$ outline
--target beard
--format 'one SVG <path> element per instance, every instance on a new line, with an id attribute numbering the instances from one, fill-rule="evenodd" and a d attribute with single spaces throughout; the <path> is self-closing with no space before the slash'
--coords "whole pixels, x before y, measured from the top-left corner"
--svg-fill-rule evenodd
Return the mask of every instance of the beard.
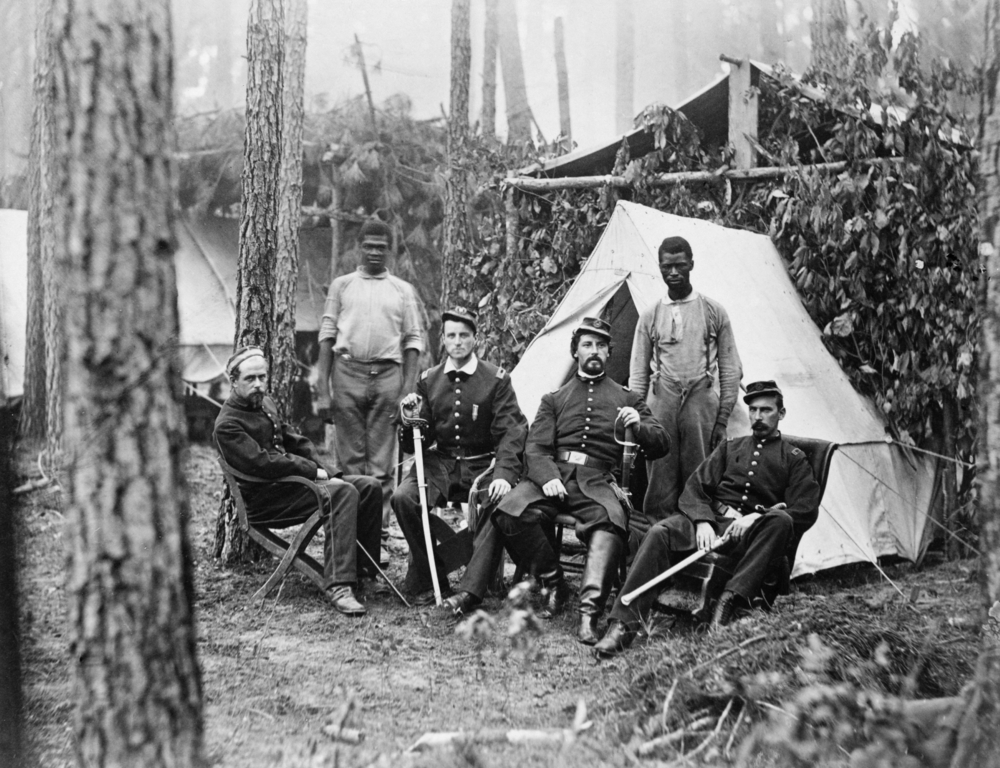
<path id="1" fill-rule="evenodd" d="M 583 372 L 589 375 L 596 375 L 604 372 L 605 368 L 604 362 L 597 356 L 593 356 L 584 360 L 582 367 Z"/>
<path id="2" fill-rule="evenodd" d="M 255 408 L 261 407 L 264 396 L 264 392 L 253 392 L 248 395 L 247 398 L 248 403 Z"/>

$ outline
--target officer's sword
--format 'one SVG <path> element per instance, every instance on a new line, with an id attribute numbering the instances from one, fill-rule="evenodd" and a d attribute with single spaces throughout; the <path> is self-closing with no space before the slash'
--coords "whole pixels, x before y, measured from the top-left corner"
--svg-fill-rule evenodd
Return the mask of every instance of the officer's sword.
<path id="1" fill-rule="evenodd" d="M 427 421 L 417 418 L 407 417 L 401 404 L 401 418 L 404 424 L 411 426 L 413 431 L 414 451 L 418 491 L 421 508 L 421 516 L 426 553 L 431 576 L 436 605 L 441 606 L 443 601 L 436 564 L 432 534 L 430 524 L 429 507 L 427 497 L 427 486 L 424 468 L 422 448 L 423 441 L 422 428 L 427 427 Z"/>
<path id="2" fill-rule="evenodd" d="M 730 526 L 724 535 L 720 537 L 708 548 L 696 552 L 657 576 L 651 579 L 644 584 L 621 597 L 622 604 L 628 606 L 639 596 L 651 589 L 719 547 L 728 539 L 732 526 Z"/>

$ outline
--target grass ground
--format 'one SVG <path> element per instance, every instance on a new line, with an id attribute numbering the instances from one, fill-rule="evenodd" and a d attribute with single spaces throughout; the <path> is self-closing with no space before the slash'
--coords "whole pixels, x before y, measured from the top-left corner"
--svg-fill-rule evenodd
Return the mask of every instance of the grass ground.
<path id="1" fill-rule="evenodd" d="M 220 480 L 211 450 L 195 445 L 188 456 L 200 660 L 203 674 L 207 754 L 214 766 L 565 765 L 626 765 L 676 757 L 704 741 L 705 727 L 651 749 L 645 745 L 699 719 L 724 724 L 697 757 L 713 764 L 729 764 L 749 729 L 808 683 L 809 660 L 822 657 L 827 680 L 853 682 L 875 690 L 920 698 L 955 694 L 972 670 L 979 638 L 973 560 L 916 568 L 908 564 L 849 569 L 803 582 L 769 614 L 756 614 L 713 636 L 682 621 L 662 619 L 630 653 L 600 664 L 574 639 L 574 610 L 546 624 L 527 652 L 513 650 L 506 634 L 509 610 L 495 597 L 484 606 L 498 620 L 495 629 L 475 641 L 456 633 L 454 623 L 431 610 L 406 609 L 388 592 L 368 595 L 368 616 L 354 620 L 335 613 L 311 585 L 295 573 L 261 606 L 248 598 L 264 580 L 272 562 L 235 570 L 222 569 L 210 557 Z M 71 765 L 71 698 L 65 617 L 62 501 L 54 491 L 27 495 L 19 512 L 23 645 L 30 763 L 46 767 Z M 427 731 L 570 727 L 582 699 L 594 724 L 581 739 L 568 746 L 479 745 L 412 755 L 404 751 Z M 329 717 L 354 702 L 348 724 L 363 731 L 364 740 L 355 746 L 331 740 L 321 729 Z M 390 575 L 401 583 L 405 562 L 403 543 L 394 539 Z M 822 644 L 809 646 L 814 633 Z"/>

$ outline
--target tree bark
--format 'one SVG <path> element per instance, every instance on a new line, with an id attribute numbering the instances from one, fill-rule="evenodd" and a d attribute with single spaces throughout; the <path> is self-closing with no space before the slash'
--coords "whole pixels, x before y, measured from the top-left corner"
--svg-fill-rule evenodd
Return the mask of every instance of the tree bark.
<path id="1" fill-rule="evenodd" d="M 444 251 L 442 259 L 442 306 L 447 308 L 457 301 L 468 303 L 472 297 L 461 296 L 462 268 L 469 254 L 469 242 L 467 208 L 468 190 L 466 151 L 469 131 L 469 98 L 471 62 L 470 7 L 469 0 L 452 0 L 450 99 L 447 142 L 448 172 L 446 176 L 444 222 Z"/>
<path id="2" fill-rule="evenodd" d="M 176 246 L 170 157 L 173 81 L 169 0 L 135 3 L 100 0 L 57 0 L 54 6 L 55 113 L 61 141 L 55 149 L 60 170 L 54 226 L 65 293 L 67 394 L 65 416 L 69 505 L 67 519 L 70 648 L 77 705 L 74 718 L 76 759 L 80 766 L 193 766 L 202 764 L 202 690 L 195 645 L 191 556 L 186 533 L 190 504 L 181 464 L 185 438 L 181 396 L 181 370 L 175 344 L 179 330 L 173 257 Z"/>
<path id="3" fill-rule="evenodd" d="M 491 140 L 496 138 L 496 80 L 498 37 L 498 0 L 485 0 L 484 43 L 482 99 L 481 120 L 482 137 Z"/>
<path id="4" fill-rule="evenodd" d="M 995 726 L 1000 719 L 1000 225 L 1000 112 L 998 102 L 1000 59 L 1000 0 L 988 0 L 986 17 L 987 44 L 983 88 L 983 118 L 980 137 L 981 177 L 979 207 L 982 226 L 982 248 L 985 274 L 982 349 L 980 356 L 980 385 L 981 419 L 979 435 L 986 449 L 979 452 L 981 465 L 977 474 L 980 479 L 980 494 L 977 518 L 980 522 L 979 548 L 982 553 L 981 574 L 984 626 L 982 646 L 958 735 L 957 748 L 951 763 L 952 768 L 997 765 L 1000 754 L 1000 730 Z M 994 617 L 985 615 L 992 607 Z"/>
<path id="5" fill-rule="evenodd" d="M 626 133 L 633 128 L 634 109 L 633 105 L 634 93 L 634 64 L 635 60 L 634 43 L 635 39 L 634 20 L 634 9 L 632 0 L 618 0 L 615 6 L 616 20 L 616 50 L 615 101 L 616 131 L 620 134 Z"/>
<path id="6" fill-rule="evenodd" d="M 845 0 L 811 0 L 812 16 L 810 30 L 813 70 L 836 74 L 841 71 L 846 60 L 846 46 L 848 27 L 848 20 Z"/>
<path id="7" fill-rule="evenodd" d="M 23 706 L 18 624 L 17 552 L 15 529 L 19 516 L 16 512 L 13 492 L 14 482 L 13 450 L 16 427 L 11 406 L 4 390 L 4 378 L 0 376 L 0 511 L 0 607 L 0 765 L 21 768 L 22 761 Z"/>
<path id="8" fill-rule="evenodd" d="M 498 25 L 499 47 L 503 78 L 507 113 L 508 135 L 508 143 L 531 142 L 531 129 L 532 115 L 527 97 L 520 40 L 518 28 L 515 0 L 498 0 Z"/>
<path id="9" fill-rule="evenodd" d="M 51 251 L 51 234 L 48 219 L 49 181 L 48 166 L 51 160 L 51 94 L 53 83 L 51 69 L 51 0 L 42 0 L 37 7 L 33 85 L 34 96 L 29 156 L 29 199 L 27 233 L 27 311 L 24 391 L 19 428 L 21 437 L 33 440 L 45 439 L 47 429 L 45 280 L 43 263 L 51 263 L 51 252 L 47 260 L 43 256 L 43 242 L 47 239 Z"/>
<path id="10" fill-rule="evenodd" d="M 565 47 L 563 18 L 558 16 L 555 20 L 554 33 L 554 41 L 560 121 L 560 132 L 563 147 L 567 151 L 572 150 L 572 138 L 568 72 L 566 60 Z"/>
<path id="11" fill-rule="evenodd" d="M 284 15 L 282 0 L 251 0 L 247 32 L 247 69 L 246 120 L 242 182 L 242 203 L 237 276 L 237 316 L 234 348 L 252 345 L 263 348 L 273 371 L 273 353 L 276 342 L 275 316 L 279 303 L 276 272 L 279 224 L 279 172 L 283 137 Z M 223 484 L 223 494 L 216 526 L 215 555 L 226 565 L 260 558 L 263 552 L 240 527 L 228 488 Z"/>
<path id="12" fill-rule="evenodd" d="M 270 384 L 271 394 L 283 419 L 290 420 L 293 385 L 299 375 L 295 341 L 295 320 L 299 256 L 299 229 L 302 200 L 302 152 L 304 117 L 304 83 L 307 30 L 307 0 L 285 0 L 285 46 L 283 64 L 282 144 L 279 177 L 278 245 L 275 272 L 275 311 Z"/>

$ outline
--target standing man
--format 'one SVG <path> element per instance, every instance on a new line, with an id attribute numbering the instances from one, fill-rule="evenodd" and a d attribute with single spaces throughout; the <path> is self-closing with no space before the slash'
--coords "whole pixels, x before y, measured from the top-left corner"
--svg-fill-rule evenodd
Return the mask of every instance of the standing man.
<path id="1" fill-rule="evenodd" d="M 668 433 L 673 448 L 666 457 L 647 463 L 649 482 L 642 509 L 652 521 L 672 513 L 688 478 L 712 450 L 724 440 L 728 421 L 738 395 L 742 368 L 728 314 L 719 303 L 693 290 L 690 279 L 694 264 L 691 247 L 683 237 L 668 237 L 662 241 L 658 253 L 660 271 L 668 289 L 668 295 L 641 314 L 634 335 L 629 380 L 630 388 L 644 400 Z M 714 387 L 718 377 L 718 394 Z"/>
<path id="2" fill-rule="evenodd" d="M 225 462 L 237 471 L 260 478 L 276 480 L 291 476 L 302 477 L 319 483 L 326 497 L 325 516 L 324 572 L 328 599 L 336 610 L 347 615 L 364 615 L 367 609 L 357 601 L 353 590 L 359 576 L 374 578 L 376 569 L 367 556 L 357 551 L 359 543 L 374 558 L 380 546 L 382 497 L 378 483 L 370 477 L 340 477 L 323 465 L 311 441 L 293 431 L 288 424 L 279 422 L 275 404 L 266 394 L 268 382 L 268 365 L 262 350 L 256 347 L 242 347 L 227 361 L 227 373 L 232 383 L 232 389 L 215 422 L 214 438 Z M 316 496 L 305 486 L 274 483 L 269 485 L 250 484 L 240 485 L 250 523 L 270 528 L 284 528 L 303 523 L 316 511 Z"/>
<path id="3" fill-rule="evenodd" d="M 527 477 L 501 502 L 494 517 L 512 557 L 540 582 L 546 602 L 542 616 L 552 616 L 562 608 L 567 591 L 558 559 L 540 524 L 544 520 L 552 521 L 559 512 L 576 517 L 576 534 L 587 546 L 587 556 L 581 580 L 579 641 L 591 645 L 597 642 L 596 628 L 612 586 L 612 579 L 625 550 L 629 525 L 622 504 L 623 492 L 615 487 L 612 471 L 621 458 L 622 448 L 615 440 L 616 427 L 623 440 L 625 427 L 633 427 L 638 443 L 652 459 L 665 455 L 670 448 L 668 436 L 640 397 L 605 376 L 605 366 L 611 351 L 611 328 L 607 322 L 587 316 L 573 333 L 570 350 L 577 363 L 577 372 L 562 388 L 543 396 L 535 419 L 530 428 L 525 451 Z"/>
<path id="4" fill-rule="evenodd" d="M 730 623 L 737 608 L 749 606 L 749 601 L 757 595 L 771 567 L 789 555 L 793 558 L 800 537 L 817 519 L 821 491 L 804 452 L 783 440 L 777 425 L 785 416 L 782 392 L 773 380 L 750 383 L 744 400 L 749 406 L 752 435 L 722 442 L 688 480 L 676 513 L 653 526 L 643 541 L 612 611 L 609 629 L 594 650 L 600 655 L 612 655 L 628 647 L 655 602 L 657 592 L 654 588 L 637 597 L 629 607 L 621 603 L 621 597 L 651 580 L 696 549 L 711 549 L 720 534 L 726 533 L 726 540 L 717 551 L 734 556 L 739 562 L 715 607 L 712 623 L 715 628 Z"/>
<path id="5" fill-rule="evenodd" d="M 491 579 L 496 574 L 502 552 L 502 540 L 489 518 L 493 508 L 520 478 L 527 422 L 519 407 L 509 377 L 503 369 L 478 359 L 475 351 L 478 340 L 475 314 L 462 306 L 442 313 L 442 336 L 447 359 L 441 364 L 422 372 L 416 392 L 403 398 L 404 415 L 426 422 L 425 445 L 434 447 L 425 453 L 424 464 L 428 504 L 435 507 L 448 501 L 466 502 L 472 482 L 495 461 L 490 482 L 481 508 L 471 556 L 457 592 L 445 601 L 445 606 L 458 616 L 469 612 L 482 602 Z M 392 496 L 391 503 L 410 549 L 410 561 L 405 587 L 417 596 L 417 604 L 430 604 L 434 599 L 424 537 L 415 466 Z M 412 429 L 401 425 L 400 436 L 405 452 L 414 452 Z M 442 558 L 436 555 L 439 583 L 447 589 L 448 573 L 442 566 Z"/>
<path id="6" fill-rule="evenodd" d="M 336 278 L 330 286 L 319 331 L 318 391 L 319 409 L 331 409 L 336 429 L 336 457 L 344 473 L 374 476 L 382 487 L 384 501 L 382 522 L 384 530 L 388 525 L 396 453 L 395 422 L 402 394 L 414 391 L 419 356 L 424 346 L 421 318 L 416 293 L 411 285 L 387 272 L 386 261 L 392 245 L 392 231 L 386 224 L 376 219 L 369 219 L 360 228 L 359 239 L 363 259 L 355 272 Z"/>

